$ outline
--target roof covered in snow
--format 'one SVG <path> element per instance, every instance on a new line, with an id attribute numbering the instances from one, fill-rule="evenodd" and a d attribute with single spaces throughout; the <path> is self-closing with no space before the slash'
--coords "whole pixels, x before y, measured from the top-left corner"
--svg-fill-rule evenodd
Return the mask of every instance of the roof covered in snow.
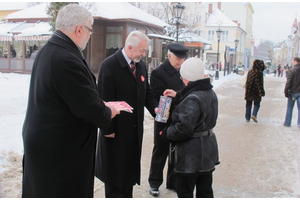
<path id="1" fill-rule="evenodd" d="M 134 20 L 142 22 L 146 22 L 146 23 L 162 27 L 167 26 L 168 24 L 157 18 L 138 8 L 126 2 L 96 2 L 97 6 L 97 9 L 95 14 L 94 12 L 94 17 L 98 17 L 107 19 L 112 20 L 118 20 L 125 19 Z"/>
<path id="2" fill-rule="evenodd" d="M 23 30 L 22 31 L 22 36 L 37 36 L 48 35 L 52 35 L 52 31 L 50 31 L 51 27 L 49 23 L 47 22 L 37 22 L 39 23 L 30 24 L 32 25 L 27 28 Z"/>
<path id="3" fill-rule="evenodd" d="M 22 23 L 0 23 L 0 35 L 6 36 L 8 35 L 12 35 L 10 32 L 10 31 L 21 24 Z"/>
<path id="4" fill-rule="evenodd" d="M 167 26 L 168 24 L 155 17 L 140 9 L 126 2 L 94 2 L 93 7 L 91 13 L 93 14 L 94 18 L 98 18 L 112 20 L 130 20 L 137 21 L 141 23 L 148 23 L 146 24 L 162 27 Z M 49 18 L 46 12 L 47 7 L 48 3 L 43 3 L 29 8 L 27 8 L 22 10 L 8 15 L 6 18 L 7 20 L 20 19 L 31 19 L 35 18 L 38 19 L 42 19 Z"/>
<path id="5" fill-rule="evenodd" d="M 12 36 L 12 34 L 17 34 L 21 36 L 37 36 L 48 35 L 52 35 L 52 33 L 50 30 L 51 27 L 50 26 L 48 22 L 44 22 L 30 23 L 20 22 L 14 23 L 10 22 L 12 23 L 1 23 L 0 26 L 0 36 Z"/>
<path id="6" fill-rule="evenodd" d="M 46 11 L 47 5 L 47 3 L 43 3 L 41 4 L 27 8 L 24 9 L 10 14 L 6 16 L 8 17 L 4 18 L 8 20 L 19 19 L 25 19 L 23 20 L 30 19 L 45 19 L 49 18 Z"/>
<path id="7" fill-rule="evenodd" d="M 215 9 L 210 15 L 207 21 L 206 26 L 213 26 L 232 27 L 236 27 L 239 26 L 230 19 L 221 11 L 219 9 Z"/>
<path id="8" fill-rule="evenodd" d="M 26 2 L 0 2 L 0 11 L 5 11 L 16 10 L 20 10 L 26 8 L 28 3 Z"/>

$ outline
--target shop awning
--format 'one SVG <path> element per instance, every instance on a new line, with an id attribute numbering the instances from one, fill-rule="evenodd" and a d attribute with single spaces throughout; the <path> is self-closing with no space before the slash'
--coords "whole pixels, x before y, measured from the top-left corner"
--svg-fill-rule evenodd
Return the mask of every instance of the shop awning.
<path id="1" fill-rule="evenodd" d="M 15 40 L 19 40 L 17 41 L 24 40 L 26 41 L 31 40 L 48 40 L 52 35 L 52 31 L 50 31 L 51 28 L 48 22 L 38 22 L 40 23 L 31 24 L 33 25 L 29 26 L 21 31 L 21 33 L 17 35 L 15 35 Z"/>
<path id="2" fill-rule="evenodd" d="M 0 34 L 0 41 L 12 41 L 12 37 L 14 36 L 1 36 Z"/>
<path id="3" fill-rule="evenodd" d="M 175 41 L 175 39 L 171 37 L 163 35 L 155 34 L 147 34 L 147 36 L 155 38 L 157 38 L 165 40 Z"/>
<path id="4" fill-rule="evenodd" d="M 185 46 L 198 47 L 204 47 L 206 45 L 211 45 L 211 42 L 200 36 L 192 32 L 183 32 L 185 33 L 181 33 L 178 38 L 178 41 L 186 43 L 185 44 Z"/>
<path id="5" fill-rule="evenodd" d="M 51 27 L 49 23 L 47 22 L 41 22 L 33 24 L 25 29 L 22 30 L 21 33 L 22 36 L 39 36 L 48 35 L 52 35 L 52 31 L 50 31 Z"/>
<path id="6" fill-rule="evenodd" d="M 14 36 L 14 39 L 17 41 L 45 41 L 50 39 L 52 37 L 50 36 L 22 36 L 16 35 L 18 36 Z"/>
<path id="7" fill-rule="evenodd" d="M 12 41 L 13 39 L 17 41 L 21 41 L 26 40 L 24 41 L 33 40 L 40 40 L 40 41 L 44 40 L 48 40 L 52 35 L 52 31 L 50 31 L 50 26 L 48 22 L 44 22 L 30 23 L 23 22 L 21 23 L 6 23 L 0 24 L 0 41 Z"/>
<path id="8" fill-rule="evenodd" d="M 12 41 L 13 36 L 14 35 L 10 33 L 11 30 L 16 27 L 22 24 L 23 23 L 1 23 L 0 26 L 0 41 Z"/>

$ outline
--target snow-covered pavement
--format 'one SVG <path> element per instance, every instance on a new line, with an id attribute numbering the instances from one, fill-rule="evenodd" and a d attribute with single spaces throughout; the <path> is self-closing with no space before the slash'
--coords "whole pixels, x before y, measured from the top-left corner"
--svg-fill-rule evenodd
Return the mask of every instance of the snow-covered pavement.
<path id="1" fill-rule="evenodd" d="M 261 108 L 258 115 L 258 123 L 251 121 L 247 123 L 244 118 L 245 107 L 244 90 L 240 85 L 244 77 L 234 74 L 224 77 L 221 71 L 220 79 L 213 82 L 214 87 L 219 99 L 219 116 L 217 125 L 215 129 L 219 145 L 221 163 L 214 173 L 214 190 L 216 198 L 247 197 L 300 197 L 299 168 L 300 130 L 296 127 L 297 109 L 294 109 L 292 128 L 282 126 L 286 109 L 286 99 L 283 94 L 285 79 L 267 75 L 265 79 L 266 96 L 261 103 Z M 30 75 L 0 73 L 0 198 L 19 198 L 21 194 L 22 158 L 23 145 L 21 132 L 26 110 Z M 140 197 L 151 198 L 149 191 L 148 178 L 153 142 L 153 119 L 146 113 L 145 120 L 145 129 L 143 147 L 141 186 L 134 186 L 134 197 Z M 103 183 L 95 178 L 95 197 L 104 198 Z M 177 197 L 176 193 L 166 189 L 163 182 L 160 197 Z"/>

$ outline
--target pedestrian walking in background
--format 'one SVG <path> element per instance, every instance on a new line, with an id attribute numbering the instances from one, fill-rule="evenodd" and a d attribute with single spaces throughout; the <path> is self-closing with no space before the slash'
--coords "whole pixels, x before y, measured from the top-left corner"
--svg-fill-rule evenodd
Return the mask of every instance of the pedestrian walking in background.
<path id="1" fill-rule="evenodd" d="M 283 77 L 283 73 L 284 69 L 285 68 L 281 67 L 280 72 L 280 76 Z"/>
<path id="2" fill-rule="evenodd" d="M 132 198 L 133 186 L 140 183 L 141 162 L 141 156 L 143 136 L 144 107 L 146 107 L 152 116 L 155 117 L 155 109 L 158 105 L 158 101 L 156 100 L 148 82 L 148 76 L 146 66 L 141 58 L 146 56 L 148 45 L 150 40 L 146 35 L 139 31 L 132 31 L 128 36 L 125 42 L 125 47 L 120 49 L 114 54 L 105 59 L 101 65 L 98 78 L 98 86 L 100 97 L 106 101 L 126 101 L 133 109 L 133 113 L 123 112 L 113 120 L 109 130 L 100 129 L 98 141 L 96 160 L 96 176 L 105 183 L 105 196 L 108 198 Z"/>
<path id="3" fill-rule="evenodd" d="M 277 69 L 278 73 L 278 77 L 280 77 L 281 69 L 281 65 L 278 65 Z"/>
<path id="4" fill-rule="evenodd" d="M 184 86 L 179 73 L 180 68 L 187 56 L 188 48 L 183 45 L 179 43 L 171 43 L 167 45 L 168 49 L 168 57 L 162 65 L 152 71 L 150 79 L 150 86 L 154 93 L 156 99 L 159 101 L 160 97 L 166 89 L 172 89 L 176 91 L 181 90 Z M 167 158 L 169 154 L 169 150 L 170 142 L 162 140 L 159 134 L 160 131 L 171 124 L 171 116 L 173 108 L 171 106 L 170 112 L 170 116 L 167 122 L 165 123 L 154 121 L 154 144 L 151 161 L 150 171 L 148 180 L 150 187 L 150 194 L 154 196 L 159 196 L 159 188 L 163 181 L 163 171 Z M 166 188 L 175 190 L 175 185 L 176 181 L 175 176 L 173 170 L 174 166 L 168 162 L 168 166 L 166 182 Z"/>
<path id="5" fill-rule="evenodd" d="M 210 78 L 204 78 L 204 65 L 200 58 L 188 58 L 182 65 L 180 72 L 181 76 L 186 87 L 177 93 L 173 90 L 167 90 L 163 93 L 166 96 L 176 97 L 173 102 L 176 107 L 172 114 L 172 125 L 166 128 L 160 133 L 164 139 L 169 140 L 176 144 L 172 150 L 174 153 L 174 170 L 176 173 L 176 191 L 179 198 L 193 198 L 194 189 L 196 186 L 196 198 L 203 198 L 205 197 L 210 198 L 214 197 L 212 186 L 213 178 L 212 174 L 215 168 L 215 165 L 219 164 L 218 147 L 216 138 L 213 129 L 216 125 L 218 114 L 218 101 L 217 96 L 212 89 L 213 87 L 210 82 Z"/>
<path id="6" fill-rule="evenodd" d="M 260 103 L 262 99 L 263 96 L 265 96 L 264 83 L 264 79 L 263 72 L 265 68 L 265 63 L 261 60 L 256 59 L 253 64 L 253 66 L 249 71 L 247 75 L 247 78 L 245 90 L 246 110 L 245 116 L 246 120 L 246 122 L 250 122 L 250 116 L 252 120 L 257 123 L 258 122 L 257 117 L 258 112 L 260 107 Z M 254 105 L 253 112 L 252 109 L 252 105 L 253 103 Z M 251 110 L 252 114 L 251 116 Z"/>
<path id="7" fill-rule="evenodd" d="M 287 65 L 285 70 L 286 72 L 286 79 L 288 76 L 288 74 L 290 70 L 289 66 Z"/>
<path id="8" fill-rule="evenodd" d="M 284 91 L 285 95 L 288 99 L 287 100 L 287 106 L 286 115 L 285 119 L 284 126 L 289 127 L 291 127 L 293 110 L 295 102 L 296 101 L 297 101 L 298 113 L 298 118 L 297 125 L 300 129 L 300 58 L 296 56 L 293 60 L 293 64 L 294 68 L 292 68 L 289 72 L 286 83 Z"/>
<path id="9" fill-rule="evenodd" d="M 113 107 L 107 107 L 99 97 L 96 82 L 93 73 L 88 66 L 82 52 L 85 48 L 92 32 L 93 18 L 90 12 L 85 8 L 76 4 L 69 4 L 59 11 L 56 21 L 56 30 L 51 38 L 39 52 L 34 62 L 31 77 L 27 112 L 23 127 L 23 142 L 24 146 L 23 169 L 23 178 L 22 197 L 33 198 L 82 198 L 93 197 L 94 191 L 94 180 L 95 158 L 97 135 L 97 126 L 105 130 L 111 125 L 111 118 L 120 113 Z"/>

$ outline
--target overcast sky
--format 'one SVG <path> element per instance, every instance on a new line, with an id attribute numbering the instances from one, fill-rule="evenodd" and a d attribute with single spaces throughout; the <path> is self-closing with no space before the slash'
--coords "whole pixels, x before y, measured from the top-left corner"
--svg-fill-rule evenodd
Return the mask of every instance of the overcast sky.
<path id="1" fill-rule="evenodd" d="M 253 35 L 255 39 L 255 46 L 259 43 L 261 39 L 268 40 L 266 39 L 276 42 L 280 42 L 288 38 L 286 37 L 291 34 L 291 28 L 296 16 L 299 20 L 300 14 L 300 3 L 296 2 L 285 2 L 287 3 L 279 2 L 273 2 L 265 3 L 255 2 L 251 2 L 254 10 L 253 19 Z"/>
<path id="2" fill-rule="evenodd" d="M 259 44 L 261 39 L 266 40 L 270 40 L 274 42 L 280 42 L 288 38 L 286 37 L 291 34 L 291 28 L 293 24 L 295 17 L 300 18 L 300 2 L 292 2 L 289 0 L 291 2 L 251 2 L 254 10 L 253 19 L 253 36 L 255 39 L 255 45 Z M 24 1 L 17 3 L 7 3 L 7 5 L 18 6 L 24 6 Z M 10 1 L 0 0 L 0 7 L 2 7 L 4 2 L 8 2 Z M 229 0 L 224 2 L 230 2 Z M 125 0 L 118 0 L 123 1 Z M 110 1 L 116 1 L 112 0 Z"/>

